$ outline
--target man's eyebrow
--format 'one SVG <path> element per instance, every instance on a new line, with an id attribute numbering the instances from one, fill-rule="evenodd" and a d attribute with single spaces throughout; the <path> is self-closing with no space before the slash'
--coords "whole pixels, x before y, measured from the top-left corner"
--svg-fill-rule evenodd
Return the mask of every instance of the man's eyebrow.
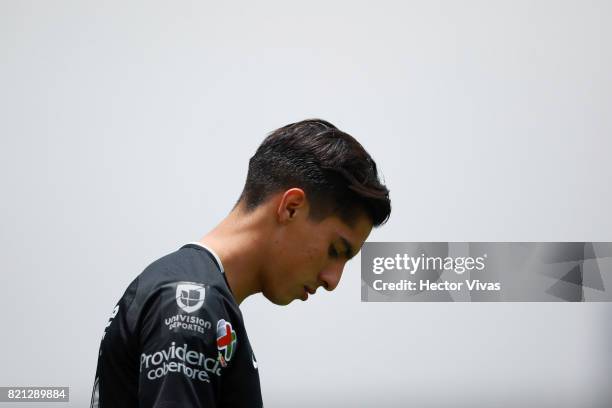
<path id="1" fill-rule="evenodd" d="M 344 237 L 341 236 L 340 238 L 343 243 L 345 247 L 345 255 L 348 261 L 349 260 L 355 255 L 353 248 L 353 247 L 349 241 Z"/>

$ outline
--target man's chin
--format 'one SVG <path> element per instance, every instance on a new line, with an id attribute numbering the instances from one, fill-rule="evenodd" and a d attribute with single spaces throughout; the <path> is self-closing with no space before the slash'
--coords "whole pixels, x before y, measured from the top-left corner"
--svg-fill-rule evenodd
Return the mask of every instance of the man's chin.
<path id="1" fill-rule="evenodd" d="M 293 301 L 297 299 L 296 298 L 292 298 L 277 296 L 276 295 L 267 293 L 265 291 L 261 293 L 271 302 L 277 305 L 281 306 L 285 306 L 289 304 Z"/>

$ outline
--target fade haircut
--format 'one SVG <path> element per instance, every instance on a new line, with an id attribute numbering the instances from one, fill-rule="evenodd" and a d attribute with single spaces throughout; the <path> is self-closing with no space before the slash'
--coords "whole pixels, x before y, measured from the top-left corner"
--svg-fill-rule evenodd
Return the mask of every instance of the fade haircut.
<path id="1" fill-rule="evenodd" d="M 379 179 L 376 164 L 360 143 L 350 135 L 340 130 L 330 123 L 320 119 L 310 119 L 281 127 L 267 136 L 250 160 L 246 182 L 238 202 L 244 202 L 247 211 L 251 211 L 265 201 L 270 195 L 296 187 L 304 190 L 310 206 L 310 218 L 319 221 L 331 215 L 336 215 L 350 226 L 361 211 L 366 213 L 375 227 L 384 224 L 390 216 L 391 206 L 388 189 Z"/>

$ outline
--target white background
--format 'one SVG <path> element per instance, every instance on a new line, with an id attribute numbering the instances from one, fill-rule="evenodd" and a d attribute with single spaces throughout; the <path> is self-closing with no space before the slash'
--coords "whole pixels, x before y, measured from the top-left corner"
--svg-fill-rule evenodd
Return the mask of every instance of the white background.
<path id="1" fill-rule="evenodd" d="M 0 253 L 2 264 L 0 291 L 0 385 L 54 385 L 71 387 L 71 407 L 88 406 L 101 334 L 111 310 L 129 282 L 150 262 L 201 236 L 226 215 L 242 190 L 248 159 L 267 133 L 285 124 L 311 117 L 325 118 L 359 139 L 377 162 L 391 191 L 393 211 L 389 224 L 373 232 L 369 241 L 612 241 L 611 191 L 612 103 L 611 1 L 212 2 L 0 1 Z M 339 289 L 281 309 L 257 294 L 241 306 L 258 361 L 266 407 L 520 407 L 605 407 L 612 399 L 610 380 L 612 357 L 610 304 L 369 304 L 360 302 L 359 259 L 349 263 Z"/>

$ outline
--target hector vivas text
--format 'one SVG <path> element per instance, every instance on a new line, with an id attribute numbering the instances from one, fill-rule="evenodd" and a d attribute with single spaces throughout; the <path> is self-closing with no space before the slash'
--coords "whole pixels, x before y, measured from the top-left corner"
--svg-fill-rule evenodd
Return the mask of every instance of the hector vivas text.
<path id="1" fill-rule="evenodd" d="M 377 279 L 373 281 L 373 289 L 379 291 L 413 291 L 417 292 L 428 291 L 460 291 L 466 289 L 470 291 L 497 291 L 501 290 L 500 282 L 484 282 L 478 279 L 466 279 L 462 281 L 451 281 L 437 279 L 444 272 L 450 271 L 462 276 L 466 272 L 480 272 L 485 270 L 487 254 L 477 257 L 432 257 L 422 254 L 416 257 L 408 254 L 397 254 L 393 257 L 373 257 L 372 272 L 377 275 L 381 275 L 387 271 L 403 271 L 413 277 L 418 272 L 425 272 L 438 273 L 438 276 L 424 277 L 420 273 L 418 280 L 404 279 L 392 282 L 388 282 L 383 279 Z"/>

